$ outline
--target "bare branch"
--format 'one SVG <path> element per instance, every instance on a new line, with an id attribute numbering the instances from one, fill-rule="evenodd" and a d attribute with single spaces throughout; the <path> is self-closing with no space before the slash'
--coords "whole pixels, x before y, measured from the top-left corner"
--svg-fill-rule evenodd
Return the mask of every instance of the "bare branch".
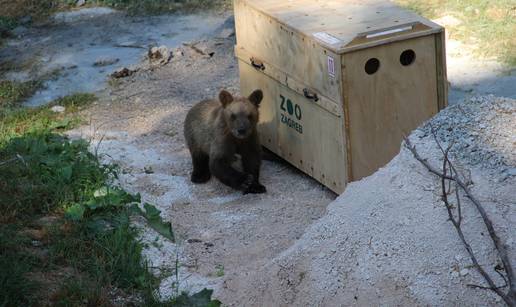
<path id="1" fill-rule="evenodd" d="M 463 182 L 460 178 L 459 173 L 449 159 L 447 152 L 444 151 L 436 132 L 432 126 L 432 133 L 435 141 L 443 153 L 446 160 L 447 160 L 450 167 L 456 175 L 454 181 L 463 189 L 467 196 L 474 204 L 481 216 L 502 262 L 503 265 L 506 272 L 510 290 L 508 295 L 512 294 L 513 304 L 516 305 L 516 281 L 514 278 L 514 271 L 505 246 L 498 236 L 493 226 L 492 222 L 489 218 L 484 208 L 481 204 L 471 192 L 468 187 L 468 184 Z"/>
<path id="2" fill-rule="evenodd" d="M 462 181 L 459 173 L 450 160 L 448 155 L 452 144 L 445 151 L 438 139 L 435 131 L 432 126 L 432 133 L 437 144 L 444 156 L 443 163 L 443 171 L 441 172 L 428 163 L 428 161 L 420 156 L 415 147 L 408 138 L 405 138 L 405 147 L 411 151 L 414 157 L 432 173 L 441 179 L 443 198 L 449 217 L 469 255 L 475 267 L 489 285 L 488 289 L 492 290 L 504 300 L 508 306 L 516 306 L 516 287 L 514 283 L 514 272 L 505 247 L 499 238 L 495 231 L 492 223 L 480 202 L 475 198 L 469 189 L 467 184 Z M 502 291 L 500 287 L 496 286 L 489 274 L 485 271 L 479 263 L 470 245 L 466 240 L 461 228 L 462 216 L 462 212 L 459 194 L 458 187 L 462 189 L 475 206 L 480 214 L 488 231 L 497 251 L 507 275 L 507 280 L 503 278 L 509 286 L 509 290 L 507 294 Z M 448 196 L 446 190 L 446 180 L 453 181 L 456 183 L 456 187 L 457 207 L 458 215 L 457 219 L 453 216 L 452 207 L 448 200 Z M 497 271 L 498 275 L 502 273 Z"/>

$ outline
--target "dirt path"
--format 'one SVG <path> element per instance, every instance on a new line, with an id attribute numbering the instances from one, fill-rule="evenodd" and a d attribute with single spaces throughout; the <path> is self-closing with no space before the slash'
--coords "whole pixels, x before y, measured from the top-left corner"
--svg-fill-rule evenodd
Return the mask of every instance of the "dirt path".
<path id="1" fill-rule="evenodd" d="M 216 95 L 220 88 L 226 88 L 233 92 L 238 92 L 237 68 L 233 55 L 234 37 L 213 39 L 196 45 L 199 49 L 214 53 L 213 57 L 205 56 L 188 47 L 184 47 L 175 54 L 185 53 L 175 58 L 167 65 L 152 71 L 143 70 L 124 80 L 117 88 L 106 94 L 88 114 L 92 123 L 70 134 L 98 140 L 103 137 L 98 151 L 110 156 L 105 159 L 122 166 L 121 184 L 128 190 L 141 193 L 144 199 L 157 205 L 165 219 L 172 222 L 177 236 L 184 242 L 178 247 L 159 241 L 163 248 L 147 251 L 151 260 L 164 265 L 169 269 L 174 269 L 176 253 L 179 253 L 181 269 L 180 284 L 182 289 L 194 291 L 206 286 L 216 289 L 216 294 L 233 292 L 242 277 L 253 272 L 293 244 L 304 232 L 307 226 L 324 214 L 327 206 L 337 196 L 313 180 L 287 165 L 265 161 L 262 170 L 263 182 L 269 193 L 262 195 L 243 195 L 224 186 L 215 180 L 203 185 L 193 185 L 189 181 L 191 166 L 189 154 L 185 147 L 182 132 L 183 120 L 189 108 L 199 100 Z M 170 294 L 175 276 L 164 280 L 162 291 L 164 295 Z M 150 242 L 156 237 L 151 233 L 146 235 Z"/>

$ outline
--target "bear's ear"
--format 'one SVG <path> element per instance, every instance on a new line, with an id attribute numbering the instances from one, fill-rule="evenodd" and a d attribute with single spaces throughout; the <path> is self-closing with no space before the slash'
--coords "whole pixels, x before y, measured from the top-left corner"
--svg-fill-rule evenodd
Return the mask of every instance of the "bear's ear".
<path id="1" fill-rule="evenodd" d="M 232 95 L 227 91 L 226 90 L 222 90 L 219 94 L 219 99 L 224 108 L 225 107 L 229 104 L 234 100 Z"/>
<path id="2" fill-rule="evenodd" d="M 263 98 L 263 94 L 262 90 L 258 89 L 259 90 L 256 90 L 250 95 L 248 99 L 249 99 L 251 103 L 253 103 L 258 108 Z"/>

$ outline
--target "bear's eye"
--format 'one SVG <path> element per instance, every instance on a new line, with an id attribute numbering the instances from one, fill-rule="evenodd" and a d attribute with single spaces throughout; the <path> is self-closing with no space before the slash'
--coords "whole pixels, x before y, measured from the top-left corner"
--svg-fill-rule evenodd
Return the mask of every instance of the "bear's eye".
<path id="1" fill-rule="evenodd" d="M 252 120 L 253 119 L 253 115 L 251 114 L 249 114 L 248 117 L 249 120 Z"/>
<path id="2" fill-rule="evenodd" d="M 231 114 L 230 118 L 231 120 L 235 120 L 236 119 L 236 115 L 235 114 Z"/>

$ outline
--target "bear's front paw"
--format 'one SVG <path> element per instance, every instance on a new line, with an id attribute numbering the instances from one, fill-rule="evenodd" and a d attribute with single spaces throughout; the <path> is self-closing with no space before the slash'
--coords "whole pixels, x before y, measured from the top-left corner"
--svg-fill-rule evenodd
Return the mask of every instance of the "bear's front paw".
<path id="1" fill-rule="evenodd" d="M 193 172 L 191 176 L 191 181 L 198 184 L 205 183 L 210 180 L 211 176 L 210 172 Z"/>
<path id="2" fill-rule="evenodd" d="M 245 191 L 244 189 L 244 194 L 257 194 L 266 193 L 266 189 L 265 186 L 264 186 L 258 182 L 253 182 Z"/>

